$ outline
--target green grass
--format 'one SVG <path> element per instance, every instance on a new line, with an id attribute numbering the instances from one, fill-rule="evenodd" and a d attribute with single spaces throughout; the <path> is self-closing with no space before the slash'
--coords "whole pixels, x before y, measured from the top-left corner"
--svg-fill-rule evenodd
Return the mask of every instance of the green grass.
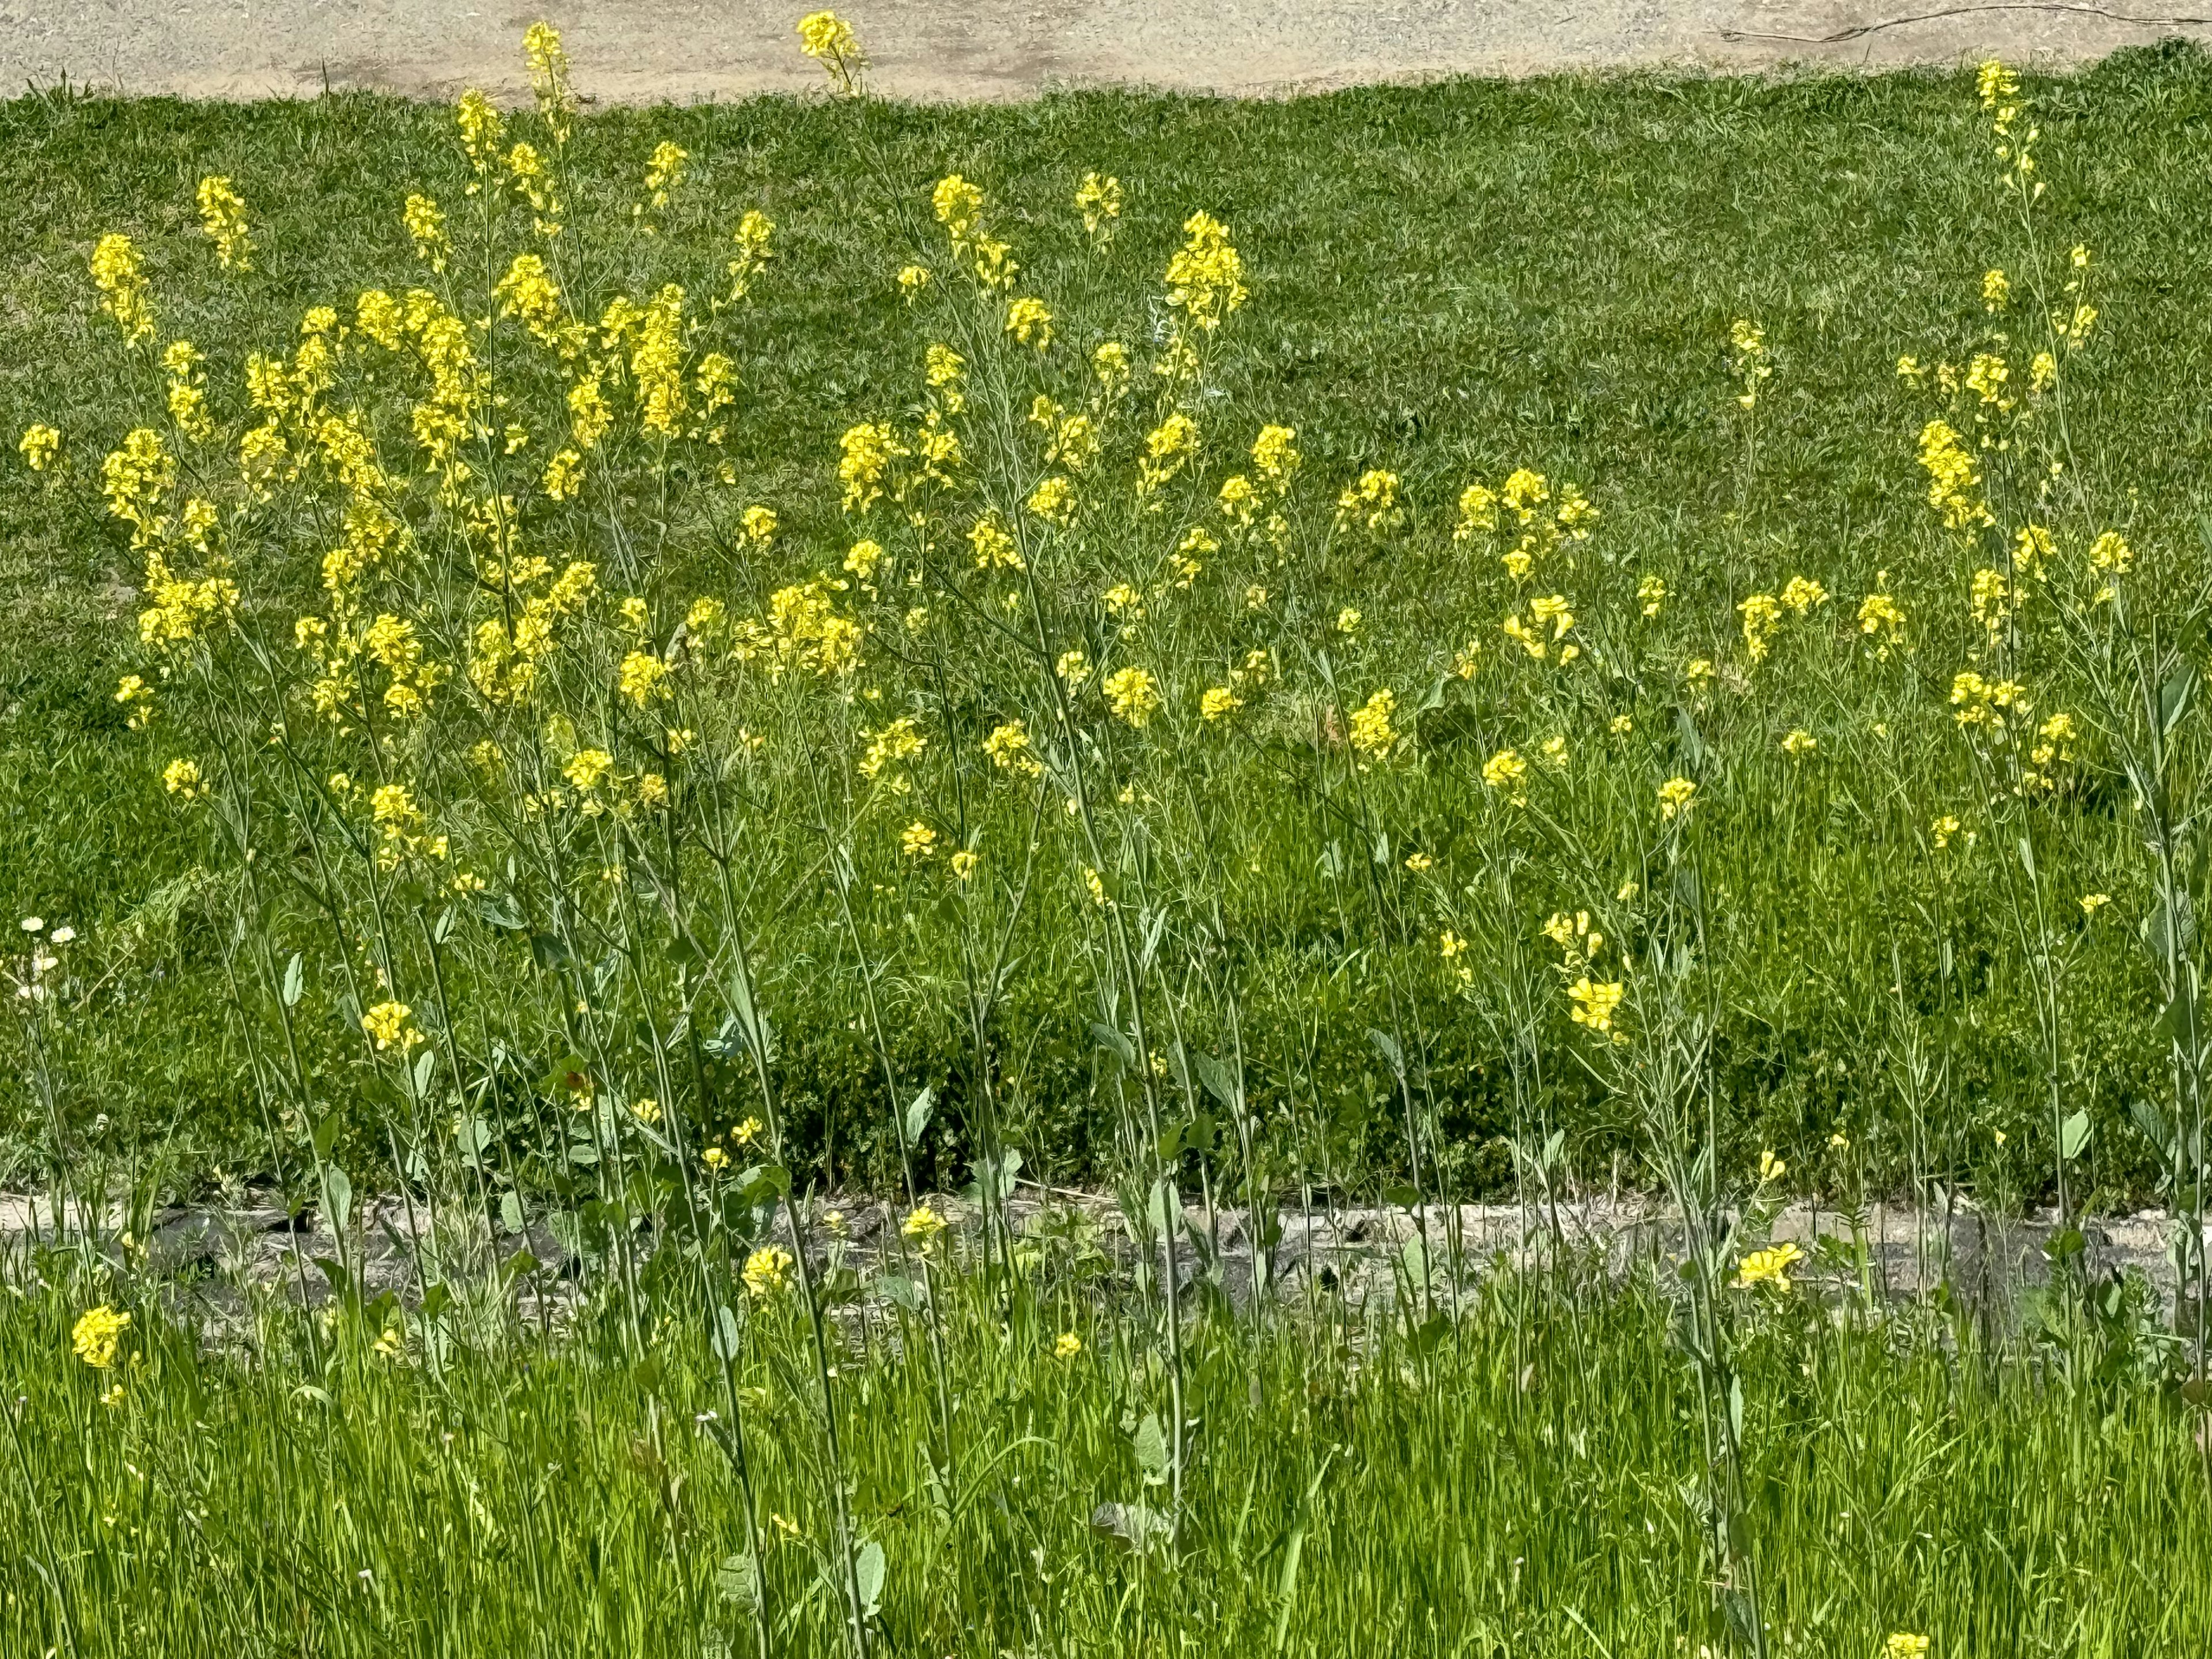
<path id="1" fill-rule="evenodd" d="M 449 112 L 355 96 L 229 109 L 32 96 L 0 107 L 0 182 L 17 235 L 0 285 L 0 431 L 58 428 L 58 465 L 0 466 L 0 906 L 22 916 L 0 1047 L 0 1181 L 125 1206 L 0 1271 L 0 1398 L 14 1401 L 0 1539 L 5 1650 L 60 1654 L 1062 1653 L 1826 1654 L 2190 1652 L 2208 1641 L 2205 1264 L 2178 1228 L 2179 1319 L 2141 1282 L 2085 1283 L 2074 1231 L 2053 1232 L 2046 1289 L 2002 1310 L 1955 1285 L 1890 1307 L 1761 1254 L 1788 1194 L 1814 1191 L 1851 1232 L 1883 1196 L 2081 1215 L 2154 1198 L 2200 1224 L 2206 1188 L 2203 665 L 2212 598 L 2204 465 L 2207 58 L 2176 46 L 2030 88 L 2045 198 L 2020 214 L 1966 76 L 1463 83 L 1252 105 L 1097 94 L 991 110 L 774 100 L 513 125 L 564 162 L 558 239 L 459 156 Z M 1424 1222 L 1373 1305 L 1298 1280 L 1232 1310 L 1188 1206 L 1269 1215 L 1355 1193 Z M 1426 1204 L 1508 1190 L 1537 1205 L 1579 1182 L 1661 1192 L 1680 1270 L 1469 1262 Z M 323 1306 L 143 1255 L 160 1203 L 251 1192 L 315 1229 Z M 975 179 L 1055 337 L 1023 344 L 930 217 L 933 180 Z M 675 283 L 687 371 L 726 352 L 739 383 L 726 416 L 656 437 L 653 326 L 603 320 Z M 1162 282 L 1200 209 L 1227 222 L 1250 301 L 1206 332 Z M 1459 494 L 1520 467 L 1552 481 L 1526 585 Z M 817 1195 L 854 1184 L 902 1194 L 907 1243 L 875 1265 L 823 1245 Z M 1269 421 L 1297 428 L 1279 528 L 1240 529 L 1217 495 Z M 94 307 L 88 254 L 110 232 L 138 249 L 160 325 L 135 350 Z M 1016 1176 L 1110 1185 L 1127 1250 L 1068 1217 L 1009 1227 Z M 1966 432 L 1988 524 L 1939 523 L 1919 459 L 1938 416 Z M 369 1191 L 435 1220 L 396 1291 L 369 1293 Z M 219 173 L 247 200 L 254 268 L 218 271 L 191 200 Z M 711 307 L 741 214 L 773 216 L 778 254 L 741 304 Z M 592 384 L 612 410 L 570 500 L 540 482 Z M 841 502 L 840 436 L 884 422 L 909 463 Z M 185 337 L 205 356 L 210 443 L 167 400 L 160 349 Z M 494 288 L 517 254 L 544 258 L 562 294 L 534 338 Z M 1091 248 L 1068 198 L 1092 169 L 1127 185 L 1114 246 Z M 1898 360 L 1955 365 L 2001 353 L 2009 390 L 1916 387 Z M 1096 460 L 1044 453 L 1038 396 L 1096 416 Z M 446 205 L 450 268 L 418 262 L 398 214 L 414 191 Z M 574 1285 L 557 1324 L 517 1299 L 549 1233 Z M 647 155 L 670 139 L 691 160 L 665 211 L 633 212 Z M 256 489 L 237 446 L 270 410 L 292 470 Z M 117 465 L 137 428 L 179 472 L 135 498 Z M 2050 319 L 2073 278 L 2101 313 L 2078 351 Z M 1508 636 L 1554 593 L 1576 617 L 1532 654 Z M 970 1227 L 938 1240 L 922 1194 L 960 1183 Z M 1133 390 L 1093 391 L 1101 342 L 1128 348 Z M 1574 485 L 1600 510 L 1586 540 L 1549 534 Z M 932 342 L 966 358 L 957 393 L 921 380 Z M 1805 602 L 1764 641 L 1742 620 L 1778 592 Z M 399 334 L 359 296 L 423 288 Z M 1018 560 L 971 557 L 981 521 L 1017 532 Z M 1909 614 L 1896 638 L 1857 625 L 1878 592 Z M 1035 488 L 1066 472 L 1080 506 L 1055 525 Z M 934 481 L 914 456 L 947 428 L 963 453 Z M 1338 501 L 1364 486 L 1403 510 L 1363 523 Z M 126 674 L 152 688 L 149 730 L 116 697 Z M 1033 770 L 987 757 L 1018 720 Z M 1205 441 L 1162 481 L 1179 419 Z"/>
<path id="2" fill-rule="evenodd" d="M 847 539 L 828 476 L 840 429 L 905 396 L 921 340 L 889 283 L 929 179 L 954 167 L 987 182 L 1038 283 L 1073 286 L 1085 263 L 1064 198 L 1084 169 L 1118 172 L 1132 202 L 1121 250 L 1085 297 L 1099 313 L 1139 311 L 1188 209 L 1206 206 L 1231 224 L 1255 289 L 1221 367 L 1232 409 L 1295 424 L 1316 495 L 1371 465 L 1401 472 L 1422 533 L 1377 553 L 1334 556 L 1316 609 L 1355 603 L 1370 617 L 1372 665 L 1406 682 L 1460 637 L 1496 637 L 1491 605 L 1442 534 L 1463 477 L 1523 465 L 1579 481 L 1607 514 L 1599 555 L 1612 570 L 1664 569 L 1686 611 L 1683 649 L 1729 650 L 1734 598 L 1802 568 L 1847 600 L 1893 568 L 1929 618 L 1960 605 L 1929 554 L 1911 444 L 1921 415 L 1890 373 L 1896 356 L 1969 335 L 1978 272 L 2003 252 L 1961 79 L 1917 75 L 1774 82 L 1544 81 L 1367 90 L 1264 105 L 1093 94 L 1001 109 L 870 109 L 891 193 L 854 154 L 848 111 L 791 100 L 592 117 L 577 149 L 585 191 L 617 216 L 653 140 L 673 135 L 697 158 L 665 237 L 623 249 L 632 287 L 717 268 L 717 243 L 742 207 L 764 205 L 785 245 L 744 328 L 753 352 L 729 443 L 747 493 L 784 515 L 787 568 L 830 562 Z M 88 487 L 92 460 L 159 392 L 93 314 L 83 263 L 96 236 L 119 228 L 142 245 L 170 332 L 190 334 L 210 356 L 217 412 L 239 418 L 242 355 L 281 345 L 307 305 L 416 280 L 396 211 L 409 188 L 460 199 L 447 113 L 362 96 L 229 108 L 49 96 L 0 109 L 15 254 L 0 283 L 0 429 L 58 424 L 83 466 L 76 487 L 50 493 L 16 465 L 0 472 L 7 600 L 0 618 L 0 909 L 72 920 L 108 953 L 69 1044 L 66 1112 L 136 1145 L 167 1146 L 180 1179 L 261 1160 L 212 951 L 228 889 L 194 829 L 163 809 L 154 779 L 166 754 L 124 730 L 110 689 L 133 665 L 134 561 Z M 1921 919 L 1933 890 L 1866 780 L 1813 798 L 1776 847 L 1762 807 L 1720 836 L 1743 969 L 1717 1054 L 1738 1145 L 1772 1144 L 1806 1164 L 1837 1125 L 1882 1133 L 1884 1090 L 1830 1068 L 1866 1051 L 1898 935 L 1914 1002 L 1936 1010 L 1936 959 L 1947 929 L 1969 1000 L 1950 1035 L 1943 1167 L 2033 1188 L 2040 1090 L 2025 1000 L 1986 870 L 1966 872 L 1945 922 Z M 2097 246 L 2112 330 L 2082 389 L 2112 487 L 2130 495 L 2137 530 L 2186 551 L 2201 502 L 2203 186 L 2192 159 L 2212 78 L 2197 53 L 2135 52 L 2038 89 L 2056 225 Z M 1249 781 L 1253 850 L 1279 875 L 1234 914 L 1268 1093 L 1336 1127 L 1335 1164 L 1354 1176 L 1394 1158 L 1389 1086 L 1364 1037 L 1384 995 L 1313 866 L 1331 831 L 1290 767 Z M 1082 978 L 1042 909 L 1010 996 L 1028 1042 L 1007 1109 L 1030 1158 L 1072 1176 L 1101 1166 Z M 2101 1190 L 2141 1194 L 2153 1172 L 2124 1126 L 2126 1100 L 2158 1079 L 2147 972 L 2118 926 L 2082 946 L 2083 1005 L 2109 1012 L 2069 1030 L 2068 1063 L 2101 1131 L 2089 1152 Z M 788 1088 L 816 1152 L 870 1144 L 872 1060 L 826 941 L 778 965 Z M 1511 1118 L 1494 1041 L 1467 1009 L 1437 1007 L 1423 1047 L 1467 1180 L 1497 1187 Z M 902 1064 L 963 1098 L 963 1040 L 933 988 L 949 974 L 942 941 L 916 933 L 901 948 Z M 1738 314 L 1760 319 L 1776 349 L 1757 495 L 1741 519 L 1724 330 Z M 265 252 L 251 276 L 218 283 L 191 218 L 191 185 L 210 170 L 238 179 Z M 1757 725 L 1808 720 L 1829 739 L 1908 690 L 1893 679 L 1762 708 Z M 1571 1066 L 1552 1068 L 1577 1163 L 1601 1174 L 1622 1138 Z M 2120 897 L 2124 837 L 2087 802 L 2066 881 Z M 1398 839 L 1443 845 L 1466 809 L 1441 787 L 1405 803 Z M 726 589 L 729 553 L 701 538 L 672 550 L 683 580 Z M 1988 1135 L 2001 1127 L 2026 1160 L 2007 1177 Z M 1531 913 L 1592 897 L 1540 882 Z M 1917 672 L 1935 682 L 1953 665 L 1932 643 Z M 19 1156 L 38 1158 L 35 1116 L 16 1131 Z M 1510 723 L 1486 690 L 1475 729 Z M 1915 792 L 1962 793 L 1938 769 Z"/>
<path id="3" fill-rule="evenodd" d="M 984 1656 L 1182 1653 L 1663 1656 L 1727 1640 L 1706 1583 L 1695 1389 L 1668 1344 L 1668 1308 L 1656 1284 L 1498 1278 L 1438 1346 L 1298 1291 L 1261 1319 L 1196 1316 L 1187 1335 L 1192 1440 L 1180 1534 L 1139 1558 L 1090 1525 L 1100 1504 L 1164 1504 L 1139 1450 L 1144 1420 L 1164 1407 L 1148 1322 L 1117 1313 L 1076 1252 L 1050 1249 L 1006 1312 L 974 1279 L 942 1279 L 955 1399 L 944 1441 L 921 1322 L 895 1315 L 832 1353 L 854 1525 L 887 1559 L 874 1651 Z M 354 1309 L 323 1328 L 319 1364 L 303 1318 L 269 1306 L 251 1322 L 258 1364 L 206 1352 L 207 1335 L 142 1305 L 118 1370 L 95 1374 L 65 1353 L 79 1298 L 114 1293 L 64 1256 L 46 1263 L 54 1287 L 0 1302 L 14 1438 L 0 1529 L 1 1628 L 11 1652 L 344 1655 L 756 1650 L 750 1606 L 720 1593 L 746 1548 L 742 1503 L 715 1434 L 728 1419 L 717 1364 L 680 1322 L 640 1355 L 606 1325 L 546 1345 L 462 1320 L 410 1321 L 409 1358 L 395 1364 L 365 1346 L 391 1314 Z M 1864 1658 L 1895 1631 L 1930 1635 L 1936 1653 L 2113 1656 L 2197 1651 L 2212 1633 L 2199 1546 L 2209 1509 L 2192 1412 L 2142 1383 L 2130 1344 L 2087 1342 L 2039 1374 L 1981 1340 L 1971 1318 L 1829 1316 L 1770 1301 L 1746 1318 L 1745 1410 L 1753 1426 L 1745 1531 L 1767 1577 L 1771 1652 Z M 815 1395 L 796 1308 L 768 1304 L 750 1316 L 736 1379 L 763 1532 L 775 1652 L 840 1650 Z M 1050 1352 L 1062 1328 L 1085 1342 L 1072 1360 Z"/>

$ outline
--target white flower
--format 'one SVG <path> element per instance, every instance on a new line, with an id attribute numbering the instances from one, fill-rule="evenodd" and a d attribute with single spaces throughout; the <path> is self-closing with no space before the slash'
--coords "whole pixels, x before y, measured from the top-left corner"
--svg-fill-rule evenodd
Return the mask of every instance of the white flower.
<path id="1" fill-rule="evenodd" d="M 66 925 L 56 928 L 50 936 L 52 942 L 56 945 L 65 945 L 74 940 L 76 936 L 74 928 Z"/>
<path id="2" fill-rule="evenodd" d="M 24 918 L 21 923 L 21 930 L 27 933 L 36 933 L 43 930 L 45 923 L 42 918 L 34 915 Z"/>

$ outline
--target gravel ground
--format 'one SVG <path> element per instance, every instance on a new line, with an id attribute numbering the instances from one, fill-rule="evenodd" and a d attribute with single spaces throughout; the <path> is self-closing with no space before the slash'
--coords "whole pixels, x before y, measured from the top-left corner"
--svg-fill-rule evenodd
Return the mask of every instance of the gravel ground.
<path id="1" fill-rule="evenodd" d="M 1188 92 L 1265 94 L 1451 75 L 1661 68 L 1750 70 L 1790 64 L 1847 68 L 1960 63 L 1991 54 L 2048 65 L 2078 63 L 2172 33 L 2212 41 L 2212 0 L 2195 16 L 2154 3 L 1943 3 L 1943 0 L 984 0 L 956 7 L 911 0 L 860 0 L 845 9 L 876 56 L 878 89 L 909 100 L 1020 99 L 1060 88 L 1131 83 Z M 518 42 L 534 10 L 451 0 L 0 0 L 0 88 L 48 88 L 63 80 L 126 93 L 231 99 L 311 94 L 328 85 L 442 98 L 471 83 L 510 97 L 526 94 Z M 687 0 L 598 0 L 548 9 L 568 43 L 580 91 L 599 101 L 688 101 L 814 88 L 821 77 L 797 52 L 792 24 L 807 0 L 698 4 Z"/>
<path id="2" fill-rule="evenodd" d="M 1643 1262 L 1670 1268 L 1680 1261 L 1680 1229 L 1666 1208 L 1639 1199 L 1563 1201 L 1553 1214 L 1504 1205 L 1430 1206 L 1422 1214 L 1350 1206 L 1282 1213 L 1264 1278 L 1283 1293 L 1316 1291 L 1386 1304 L 1424 1259 L 1439 1290 L 1448 1282 L 1449 1239 L 1456 1232 L 1468 1272 L 1476 1279 L 1504 1261 L 1539 1266 L 1562 1248 L 1620 1276 Z M 1798 1204 L 1776 1217 L 1771 1237 L 1805 1250 L 1799 1277 L 1883 1300 L 1920 1297 L 1943 1282 L 1968 1304 L 2008 1310 L 2050 1273 L 2045 1245 L 2057 1230 L 2051 1214 L 2001 1221 L 1964 1209 L 1946 1213 L 1879 1206 L 1854 1229 L 1848 1217 Z M 251 1202 L 238 1210 L 170 1209 L 159 1212 L 139 1266 L 197 1283 L 198 1297 L 218 1311 L 235 1303 L 229 1287 L 252 1282 L 321 1300 L 325 1283 L 313 1260 L 339 1255 L 337 1242 L 311 1212 L 295 1217 Z M 514 1287 L 534 1319 L 541 1306 L 556 1312 L 574 1297 L 576 1265 L 544 1227 L 495 1238 L 477 1216 L 454 1211 L 440 1221 L 445 1267 L 433 1277 L 489 1277 L 526 1249 L 535 1265 Z M 2140 1273 L 2169 1320 L 2174 1316 L 2173 1224 L 2160 1212 L 2087 1222 L 2083 1271 L 2093 1284 Z M 418 1240 L 431 1218 L 388 1196 L 368 1200 L 356 1239 L 368 1291 L 411 1296 L 421 1282 Z M 1178 1282 L 1203 1275 L 1242 1304 L 1255 1282 L 1254 1240 L 1242 1212 L 1185 1212 L 1189 1237 L 1178 1249 Z M 832 1200 L 837 1224 L 810 1229 L 810 1254 L 831 1252 L 862 1269 L 896 1265 L 897 1214 L 876 1201 Z M 1057 1191 L 1048 1201 L 1026 1191 L 1010 1202 L 1010 1223 L 1018 1234 L 1057 1218 L 1056 1233 L 1079 1214 L 1096 1245 L 1128 1266 L 1128 1230 L 1109 1199 Z M 20 1265 L 33 1247 L 66 1242 L 76 1220 L 58 1237 L 46 1200 L 0 1194 L 0 1268 Z M 951 1221 L 959 1258 L 973 1256 L 976 1218 L 965 1206 L 940 1195 L 931 1202 Z M 123 1217 L 107 1219 L 111 1240 Z M 1426 1249 L 1407 1246 L 1425 1232 Z"/>

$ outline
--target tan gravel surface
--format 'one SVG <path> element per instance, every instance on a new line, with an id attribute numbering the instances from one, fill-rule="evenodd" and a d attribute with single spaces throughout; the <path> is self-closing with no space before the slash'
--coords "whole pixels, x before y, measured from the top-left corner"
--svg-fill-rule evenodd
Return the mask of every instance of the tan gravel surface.
<path id="1" fill-rule="evenodd" d="M 860 0 L 845 9 L 875 55 L 880 91 L 921 100 L 1024 98 L 1060 88 L 1133 83 L 1182 91 L 1261 94 L 1443 76 L 1661 67 L 1746 70 L 1796 63 L 1840 68 L 1957 63 L 1997 53 L 2016 63 L 2072 64 L 2172 33 L 2212 40 L 2212 0 L 2201 15 L 2152 5 L 1873 3 L 1859 0 L 1389 0 L 1376 5 L 1336 0 L 992 0 L 959 7 L 906 0 Z M 509 95 L 522 92 L 518 38 L 536 11 L 453 0 L 0 0 L 0 88 L 49 87 L 63 80 L 131 93 L 237 99 L 313 94 L 327 85 L 441 98 L 471 83 Z M 814 87 L 820 78 L 797 51 L 792 27 L 803 0 L 699 4 L 684 0 L 604 0 L 550 8 L 570 48 L 581 91 L 602 101 L 688 101 Z"/>

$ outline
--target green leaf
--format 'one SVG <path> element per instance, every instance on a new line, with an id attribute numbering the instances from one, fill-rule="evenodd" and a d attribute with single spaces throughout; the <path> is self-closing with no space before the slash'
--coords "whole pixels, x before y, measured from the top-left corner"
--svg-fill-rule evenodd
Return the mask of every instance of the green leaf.
<path id="1" fill-rule="evenodd" d="M 2184 659 L 2161 685 L 2159 694 L 2159 716 L 2161 733 L 2169 736 L 2186 713 L 2197 684 L 2198 675 L 2194 664 Z"/>
<path id="2" fill-rule="evenodd" d="M 282 1002 L 287 1009 L 297 1006 L 303 988 L 303 956 L 296 951 L 290 958 L 284 970 L 281 993 Z"/>
<path id="3" fill-rule="evenodd" d="M 1133 1437 L 1133 1450 L 1147 1486 L 1165 1485 L 1170 1468 L 1170 1456 L 1164 1430 L 1157 1414 L 1148 1413 L 1139 1426 Z"/>
<path id="4" fill-rule="evenodd" d="M 2148 1099 L 2139 1097 L 2130 1101 L 2130 1112 L 2139 1130 L 2150 1143 L 2162 1152 L 2169 1150 L 2170 1134 L 2165 1116 L 2157 1104 Z"/>
<path id="5" fill-rule="evenodd" d="M 760 1599 L 758 1577 L 752 1558 L 746 1553 L 736 1553 L 724 1558 L 715 1571 L 715 1587 L 717 1596 L 725 1603 L 750 1612 L 758 1607 Z"/>
<path id="6" fill-rule="evenodd" d="M 2060 1151 L 2062 1158 L 2069 1161 L 2078 1157 L 2090 1139 L 2092 1126 L 2090 1117 L 2085 1109 L 2076 1111 L 2064 1121 L 2061 1127 Z"/>
<path id="7" fill-rule="evenodd" d="M 734 1362 L 740 1351 L 742 1335 L 733 1310 L 726 1304 L 718 1305 L 710 1344 L 715 1355 L 726 1364 Z"/>
<path id="8" fill-rule="evenodd" d="M 879 1542 L 870 1540 L 860 1550 L 854 1562 L 854 1573 L 860 1601 L 860 1612 L 862 1619 L 873 1619 L 878 1612 L 886 1574 L 886 1563 L 884 1553 Z"/>
<path id="9" fill-rule="evenodd" d="M 526 920 L 518 902 L 512 895 L 483 893 L 477 896 L 475 908 L 479 919 L 488 925 L 502 930 L 520 933 L 526 930 Z"/>
<path id="10" fill-rule="evenodd" d="M 1216 1056 L 1200 1051 L 1192 1051 L 1188 1057 L 1202 1086 L 1226 1109 L 1236 1114 L 1239 1109 L 1240 1096 L 1228 1066 Z"/>
<path id="11" fill-rule="evenodd" d="M 501 1194 L 500 1204 L 501 1224 L 503 1230 L 509 1234 L 520 1234 L 525 1231 L 526 1219 L 522 1205 L 518 1194 L 510 1189 Z"/>
<path id="12" fill-rule="evenodd" d="M 1125 1065 L 1133 1070 L 1136 1066 L 1136 1054 L 1133 1046 L 1127 1036 L 1116 1029 L 1100 1021 L 1091 1021 L 1090 1029 L 1097 1042 L 1115 1053 Z"/>
<path id="13" fill-rule="evenodd" d="M 321 1182 L 321 1206 L 325 1224 L 337 1234 L 348 1224 L 351 1212 L 352 1191 L 349 1179 L 343 1170 L 334 1164 L 325 1168 Z"/>
<path id="14" fill-rule="evenodd" d="M 1395 1074 L 1402 1078 L 1406 1070 L 1400 1045 L 1394 1037 L 1378 1029 L 1370 1028 L 1367 1033 L 1370 1042 L 1384 1058 Z"/>
<path id="15" fill-rule="evenodd" d="M 909 1146 L 918 1143 L 930 1119 L 934 1102 L 933 1087 L 926 1085 L 908 1105 L 904 1115 L 903 1126 L 906 1140 Z"/>

